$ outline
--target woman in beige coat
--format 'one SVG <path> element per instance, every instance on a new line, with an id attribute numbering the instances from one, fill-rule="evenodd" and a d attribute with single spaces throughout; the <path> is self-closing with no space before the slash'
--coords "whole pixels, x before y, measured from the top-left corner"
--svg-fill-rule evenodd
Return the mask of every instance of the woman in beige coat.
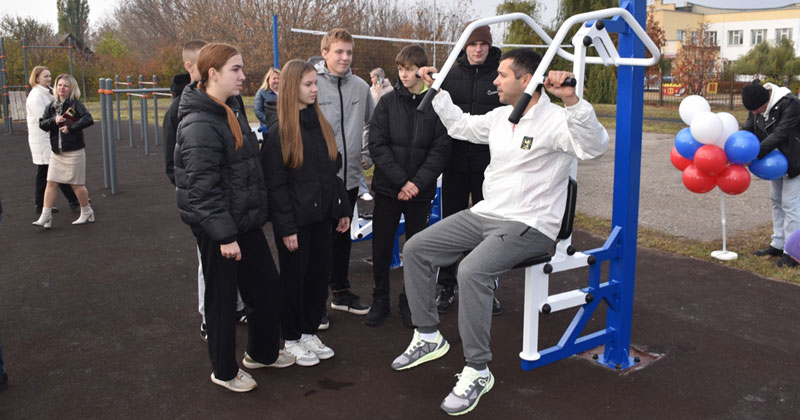
<path id="1" fill-rule="evenodd" d="M 26 107 L 28 134 L 28 139 L 33 162 L 37 167 L 37 172 L 35 180 L 35 214 L 41 214 L 43 206 L 44 195 L 47 182 L 46 178 L 49 167 L 51 148 L 49 132 L 40 129 L 39 120 L 43 115 L 46 108 L 54 99 L 51 89 L 51 71 L 45 66 L 36 66 L 31 73 L 29 83 L 33 87 L 26 100 Z M 73 212 L 80 211 L 80 206 L 78 200 L 70 185 L 66 184 L 59 184 L 59 188 L 67 199 Z M 53 208 L 54 213 L 58 212 L 57 208 Z"/>

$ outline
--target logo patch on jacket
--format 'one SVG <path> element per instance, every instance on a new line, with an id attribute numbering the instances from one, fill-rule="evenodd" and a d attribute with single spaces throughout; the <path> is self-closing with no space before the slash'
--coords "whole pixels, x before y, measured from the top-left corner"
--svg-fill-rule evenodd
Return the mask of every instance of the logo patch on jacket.
<path id="1" fill-rule="evenodd" d="M 533 138 L 533 137 L 524 136 L 520 148 L 523 150 L 530 150 L 532 146 Z"/>

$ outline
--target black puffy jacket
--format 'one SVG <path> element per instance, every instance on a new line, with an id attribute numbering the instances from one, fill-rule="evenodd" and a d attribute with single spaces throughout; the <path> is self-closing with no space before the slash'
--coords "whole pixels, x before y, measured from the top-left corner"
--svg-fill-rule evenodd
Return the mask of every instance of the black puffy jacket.
<path id="1" fill-rule="evenodd" d="M 67 126 L 69 132 L 65 133 L 61 133 L 61 151 L 73 151 L 85 148 L 84 136 L 82 130 L 94 124 L 92 116 L 87 110 L 81 101 L 68 99 L 60 105 L 55 101 L 50 103 L 45 110 L 44 114 L 39 121 L 39 125 L 42 130 L 49 131 L 51 147 L 53 153 L 59 153 L 59 128 L 55 121 L 55 117 L 62 114 L 71 108 L 74 111 L 73 116 L 78 120 Z"/>
<path id="2" fill-rule="evenodd" d="M 462 111 L 474 115 L 482 115 L 502 105 L 499 101 L 497 90 L 493 83 L 497 76 L 497 70 L 502 52 L 498 47 L 491 47 L 485 62 L 479 65 L 471 65 L 463 49 L 442 84 L 441 88 L 449 93 L 454 104 L 460 107 Z M 475 144 L 463 141 L 454 141 L 445 171 L 468 172 L 483 172 L 490 162 L 489 146 Z"/>
<path id="3" fill-rule="evenodd" d="M 270 214 L 273 227 L 278 237 L 286 237 L 298 232 L 298 227 L 318 222 L 326 218 L 337 220 L 343 217 L 350 217 L 350 204 L 343 182 L 338 178 L 337 173 L 342 164 L 341 154 L 334 160 L 330 159 L 317 114 L 313 107 L 301 109 L 299 118 L 303 148 L 303 165 L 292 170 L 284 165 L 279 132 L 279 123 L 270 126 L 261 154 L 262 163 L 270 197 Z"/>
<path id="4" fill-rule="evenodd" d="M 743 124 L 743 129 L 753 133 L 760 139 L 760 151 L 758 156 L 759 160 L 776 148 L 784 154 L 788 161 L 789 165 L 787 176 L 792 179 L 800 174 L 800 99 L 794 95 L 788 94 L 774 104 L 769 113 L 769 117 L 766 121 L 761 113 L 756 115 L 752 112 L 749 113 L 747 121 Z"/>
<path id="5" fill-rule="evenodd" d="M 212 240 L 222 243 L 234 242 L 238 234 L 259 228 L 267 222 L 269 209 L 268 196 L 261 167 L 257 140 L 241 110 L 239 101 L 234 97 L 228 98 L 226 104 L 236 113 L 243 138 L 243 147 L 235 151 L 235 139 L 229 127 L 225 109 L 210 99 L 194 82 L 186 87 L 182 95 L 178 113 L 179 120 L 177 140 L 174 154 L 175 166 L 176 195 L 181 219 L 194 228 L 201 228 Z"/>
<path id="6" fill-rule="evenodd" d="M 425 113 L 419 113 L 416 109 L 425 94 L 414 95 L 398 81 L 393 91 L 381 97 L 370 122 L 369 143 L 369 151 L 375 165 L 372 188 L 376 193 L 395 198 L 407 181 L 413 182 L 420 191 L 414 200 L 432 200 L 435 194 L 436 180 L 447 163 L 451 145 L 451 141 L 442 123 L 432 107 L 428 107 Z"/>

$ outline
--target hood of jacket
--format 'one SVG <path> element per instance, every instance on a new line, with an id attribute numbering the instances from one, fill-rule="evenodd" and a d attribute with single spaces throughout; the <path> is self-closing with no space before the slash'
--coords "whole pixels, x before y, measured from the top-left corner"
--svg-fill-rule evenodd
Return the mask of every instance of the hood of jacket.
<path id="1" fill-rule="evenodd" d="M 182 73 L 184 74 L 179 74 L 173 77 L 170 88 L 170 90 L 174 98 L 180 97 L 183 91 L 186 86 L 191 83 L 191 78 L 189 73 Z"/>
<path id="2" fill-rule="evenodd" d="M 791 94 L 791 89 L 784 87 L 780 87 L 774 84 L 770 83 L 765 83 L 764 87 L 770 91 L 770 99 L 764 114 L 765 119 L 769 117 L 769 113 L 770 111 L 778 101 L 788 94 Z"/>

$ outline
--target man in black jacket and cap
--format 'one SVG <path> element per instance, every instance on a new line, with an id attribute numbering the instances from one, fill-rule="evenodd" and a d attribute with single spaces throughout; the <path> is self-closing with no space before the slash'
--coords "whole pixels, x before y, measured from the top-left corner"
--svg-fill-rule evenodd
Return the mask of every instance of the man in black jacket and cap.
<path id="1" fill-rule="evenodd" d="M 500 49 L 492 46 L 492 37 L 489 26 L 482 26 L 475 29 L 470 35 L 464 48 L 442 84 L 441 89 L 449 91 L 453 102 L 465 112 L 474 115 L 482 115 L 502 105 L 499 100 L 493 81 L 497 76 L 497 70 L 502 53 Z M 452 141 L 450 156 L 442 178 L 442 216 L 447 217 L 470 207 L 470 196 L 472 206 L 483 199 L 482 189 L 485 170 L 490 160 L 489 146 L 460 141 Z M 457 283 L 455 275 L 455 266 L 440 269 L 438 282 L 442 286 L 437 301 L 437 308 L 440 313 L 448 312 L 455 300 L 455 287 Z M 492 314 L 499 315 L 504 310 L 501 304 L 495 297 Z"/>
<path id="2" fill-rule="evenodd" d="M 773 212 L 773 231 L 772 240 L 768 247 L 754 253 L 759 256 L 771 256 L 780 257 L 776 262 L 777 267 L 796 267 L 799 263 L 784 252 L 786 239 L 793 232 L 800 229 L 800 124 L 800 100 L 787 88 L 768 83 L 763 86 L 757 80 L 743 89 L 742 100 L 744 107 L 750 111 L 742 130 L 753 132 L 759 139 L 760 145 L 759 160 L 777 148 L 788 160 L 788 170 L 785 175 L 771 181 L 771 197 Z"/>

